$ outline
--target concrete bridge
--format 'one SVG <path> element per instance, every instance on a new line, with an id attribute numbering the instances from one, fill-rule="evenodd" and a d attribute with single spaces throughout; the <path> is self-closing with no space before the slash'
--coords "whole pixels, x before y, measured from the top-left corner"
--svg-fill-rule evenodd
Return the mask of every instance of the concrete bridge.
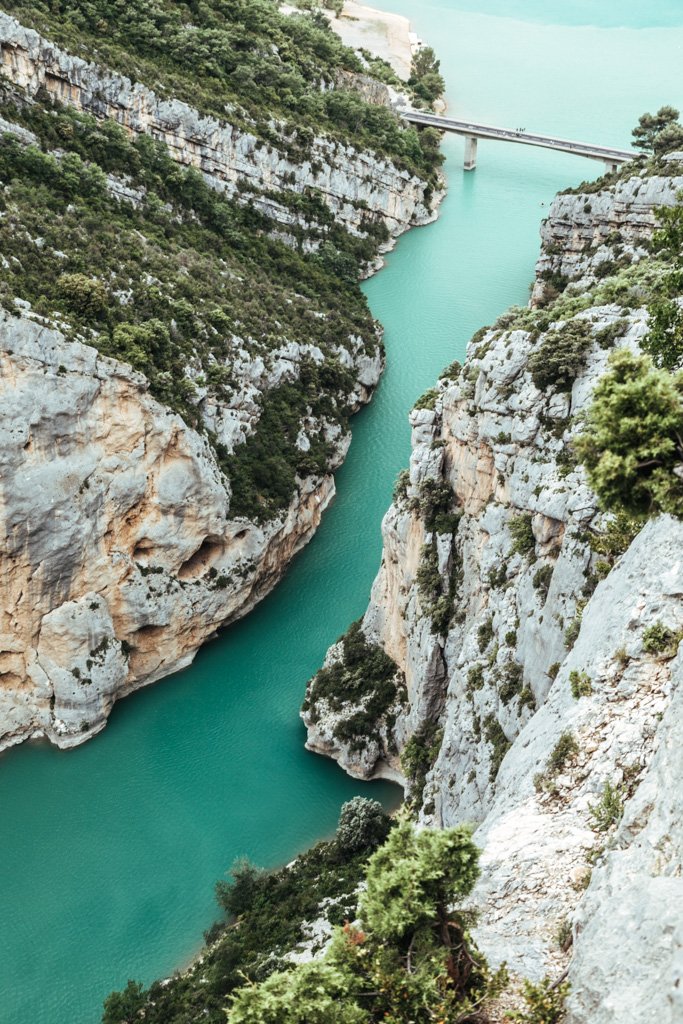
<path id="1" fill-rule="evenodd" d="M 463 121 L 416 110 L 405 110 L 400 112 L 403 118 L 414 124 L 432 127 L 465 137 L 466 141 L 464 170 L 475 170 L 477 159 L 477 145 L 479 139 L 487 139 L 545 148 L 572 154 L 604 163 L 608 171 L 615 171 L 618 166 L 635 158 L 641 154 L 633 151 L 617 149 L 527 132 L 526 129 L 505 129 L 477 123 Z"/>

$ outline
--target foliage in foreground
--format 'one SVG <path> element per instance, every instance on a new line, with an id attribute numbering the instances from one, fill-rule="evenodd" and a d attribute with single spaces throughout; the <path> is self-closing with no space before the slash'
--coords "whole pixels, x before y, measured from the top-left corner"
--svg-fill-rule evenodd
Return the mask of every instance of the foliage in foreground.
<path id="1" fill-rule="evenodd" d="M 469 894 L 478 876 L 478 853 L 468 828 L 418 831 L 405 819 L 394 825 L 381 846 L 390 824 L 377 803 L 357 798 L 343 807 L 335 841 L 318 845 L 285 868 L 266 873 L 243 861 L 234 866 L 232 881 L 217 886 L 219 901 L 231 919 L 228 925 L 215 926 L 208 938 L 214 943 L 190 972 L 146 989 L 135 981 L 106 999 L 102 1024 L 131 1024 L 139 1019 L 148 1024 L 224 1024 L 227 1009 L 229 1024 L 419 1024 L 475 1022 L 484 1004 L 498 993 L 507 981 L 505 969 L 491 973 L 469 934 L 471 914 L 452 907 Z M 336 926 L 328 951 L 313 962 L 297 966 L 286 958 L 302 939 L 302 924 L 323 914 Z M 366 883 L 359 900 L 360 882 Z M 348 924 L 358 916 L 360 924 Z"/>
<path id="2" fill-rule="evenodd" d="M 452 903 L 470 893 L 478 873 L 478 853 L 467 828 L 418 832 L 405 820 L 393 830 L 388 840 L 371 858 L 359 907 L 362 928 L 348 925 L 338 930 L 324 959 L 273 975 L 260 985 L 247 986 L 236 993 L 228 1013 L 229 1024 L 368 1024 L 382 1022 L 421 1024 L 440 1020 L 453 1022 L 473 1020 L 478 1008 L 505 984 L 505 971 L 492 975 L 471 941 L 466 914 L 448 909 Z"/>
<path id="3" fill-rule="evenodd" d="M 558 1024 L 564 1019 L 566 998 L 569 992 L 569 985 L 566 981 L 558 985 L 546 977 L 538 985 L 528 981 L 524 981 L 523 990 L 524 999 L 527 1005 L 525 1010 L 512 1012 L 507 1018 L 519 1024 Z"/>
<path id="4" fill-rule="evenodd" d="M 228 919 L 211 927 L 205 936 L 210 945 L 199 964 L 184 974 L 175 976 L 165 983 L 155 982 L 147 989 L 133 980 L 121 992 L 113 992 L 104 1003 L 103 1024 L 125 1024 L 144 1018 L 145 1024 L 225 1024 L 225 997 L 247 981 L 262 981 L 288 963 L 284 958 L 303 940 L 302 923 L 318 919 L 323 912 L 332 924 L 340 925 L 357 915 L 358 887 L 362 881 L 369 856 L 386 835 L 392 823 L 376 801 L 356 798 L 343 806 L 336 836 L 333 841 L 320 843 L 297 858 L 290 866 L 264 872 L 243 858 L 232 866 L 229 880 L 219 882 L 216 888 L 218 902 Z"/>

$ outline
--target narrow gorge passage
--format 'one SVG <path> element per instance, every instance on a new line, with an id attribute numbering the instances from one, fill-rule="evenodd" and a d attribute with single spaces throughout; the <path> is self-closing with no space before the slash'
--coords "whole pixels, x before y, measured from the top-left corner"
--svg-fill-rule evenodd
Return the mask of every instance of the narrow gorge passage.
<path id="1" fill-rule="evenodd" d="M 371 407 L 357 416 L 350 456 L 337 477 L 338 497 L 311 546 L 299 556 L 282 584 L 260 608 L 203 651 L 189 670 L 118 705 L 104 734 L 86 746 L 65 754 L 42 746 L 11 751 L 0 761 L 0 806 L 2 810 L 2 941 L 0 1021 L 16 1024 L 94 1024 L 104 996 L 131 976 L 148 980 L 169 973 L 192 955 L 216 913 L 212 885 L 240 854 L 266 865 L 284 862 L 334 827 L 341 802 L 359 791 L 381 797 L 388 806 L 400 797 L 395 787 L 352 783 L 332 764 L 305 753 L 298 711 L 307 678 L 317 669 L 328 645 L 364 610 L 381 551 L 380 521 L 390 501 L 392 483 L 410 453 L 407 413 L 420 393 L 432 386 L 443 366 L 462 356 L 468 336 L 513 303 L 525 303 L 538 249 L 538 225 L 555 191 L 594 174 L 595 167 L 568 157 L 482 146 L 476 176 L 462 176 L 462 143 L 446 140 L 450 193 L 437 224 L 404 237 L 383 271 L 365 285 L 373 313 L 386 326 L 387 372 Z M 479 13 L 464 14 L 455 0 L 413 9 L 409 0 L 380 2 L 412 18 L 419 33 L 438 48 L 450 90 L 450 110 L 489 121 L 520 122 L 543 130 L 623 144 L 642 109 L 683 101 L 677 71 L 683 31 L 654 29 L 651 4 L 644 29 L 627 31 L 542 24 Z M 522 0 L 503 7 L 521 19 L 538 15 L 540 5 Z M 566 20 L 580 23 L 587 4 L 562 5 Z M 605 20 L 617 25 L 620 4 L 609 2 Z M 554 52 L 574 52 L 576 61 L 558 66 Z"/>

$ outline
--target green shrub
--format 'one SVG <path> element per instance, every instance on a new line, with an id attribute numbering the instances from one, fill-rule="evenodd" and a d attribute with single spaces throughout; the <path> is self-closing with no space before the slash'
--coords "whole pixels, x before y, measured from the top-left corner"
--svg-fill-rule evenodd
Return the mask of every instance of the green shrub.
<path id="1" fill-rule="evenodd" d="M 604 786 L 600 799 L 597 804 L 589 804 L 589 811 L 592 827 L 598 832 L 607 832 L 612 825 L 618 823 L 623 813 L 623 801 L 619 787 L 613 787 L 608 780 Z"/>
<path id="2" fill-rule="evenodd" d="M 494 635 L 493 618 L 489 616 L 479 625 L 477 632 L 477 639 L 480 652 L 484 652 L 492 640 Z"/>
<path id="3" fill-rule="evenodd" d="M 564 642 L 567 649 L 571 651 L 578 638 L 581 627 L 583 611 L 583 607 L 581 601 L 577 607 L 576 614 L 567 627 L 564 634 Z"/>
<path id="4" fill-rule="evenodd" d="M 467 679 L 467 691 L 471 693 L 482 688 L 484 684 L 484 668 L 482 664 L 478 663 L 469 669 Z"/>
<path id="5" fill-rule="evenodd" d="M 425 409 L 430 410 L 435 410 L 436 402 L 439 397 L 439 391 L 435 388 L 431 388 L 418 398 L 413 408 L 417 410 Z"/>
<path id="6" fill-rule="evenodd" d="M 642 348 L 651 356 L 655 366 L 673 370 L 680 367 L 683 356 L 683 310 L 674 299 L 658 298 L 649 305 L 649 330 L 642 342 Z"/>
<path id="7" fill-rule="evenodd" d="M 540 983 L 535 984 L 525 980 L 523 986 L 523 992 L 527 1007 L 522 1011 L 512 1011 L 508 1016 L 510 1020 L 522 1024 L 559 1024 L 564 1019 L 566 999 L 569 993 L 570 987 L 568 983 L 564 982 L 558 985 L 546 977 Z"/>
<path id="8" fill-rule="evenodd" d="M 579 746 L 575 737 L 571 732 L 566 731 L 561 734 L 549 757 L 547 764 L 547 770 L 552 775 L 558 774 L 565 766 L 568 761 L 579 753 Z"/>
<path id="9" fill-rule="evenodd" d="M 572 670 L 569 675 L 569 679 L 572 695 L 577 700 L 583 697 L 590 696 L 592 692 L 592 686 L 591 679 L 585 671 Z"/>
<path id="10" fill-rule="evenodd" d="M 427 609 L 436 602 L 441 594 L 442 580 L 438 565 L 438 552 L 435 541 L 433 541 L 424 545 L 422 549 L 420 563 L 417 570 L 416 579 L 419 594 Z"/>
<path id="11" fill-rule="evenodd" d="M 502 682 L 499 688 L 499 696 L 502 702 L 506 705 L 511 701 L 514 696 L 521 694 L 523 687 L 523 666 L 517 662 L 513 661 L 507 662 L 502 671 Z"/>
<path id="12" fill-rule="evenodd" d="M 596 553 L 602 555 L 607 564 L 611 568 L 619 557 L 626 551 L 644 525 L 642 519 L 629 517 L 625 512 L 619 510 L 602 522 L 599 532 L 590 532 L 589 537 L 590 548 Z"/>
<path id="13" fill-rule="evenodd" d="M 598 330 L 595 335 L 595 340 L 600 347 L 604 349 L 608 349 L 612 347 L 617 340 L 625 334 L 629 327 L 629 321 L 624 319 L 620 319 Z"/>
<path id="14" fill-rule="evenodd" d="M 580 750 L 576 739 L 572 732 L 566 730 L 560 736 L 548 759 L 544 771 L 537 773 L 534 777 L 534 785 L 537 792 L 546 791 L 552 793 L 556 792 L 555 778 L 563 769 L 568 761 L 575 757 Z"/>
<path id="15" fill-rule="evenodd" d="M 535 550 L 535 539 L 532 526 L 532 516 L 529 514 L 519 514 L 511 518 L 508 524 L 508 527 L 513 540 L 512 553 L 518 553 L 522 555 L 532 554 Z"/>
<path id="16" fill-rule="evenodd" d="M 445 82 L 440 72 L 440 63 L 431 47 L 421 47 L 413 57 L 411 67 L 411 73 L 409 83 L 418 97 L 430 105 L 445 92 Z"/>
<path id="17" fill-rule="evenodd" d="M 410 481 L 410 475 L 409 471 L 404 469 L 399 474 L 394 485 L 392 500 L 394 504 L 399 504 L 407 498 L 407 492 Z"/>
<path id="18" fill-rule="evenodd" d="M 460 375 L 462 368 L 462 364 L 456 360 L 449 365 L 440 375 L 440 379 L 457 380 Z"/>
<path id="19" fill-rule="evenodd" d="M 389 819 L 378 801 L 367 799 L 359 796 L 343 804 L 335 837 L 337 847 L 343 855 L 354 854 L 361 850 L 375 848 L 387 837 L 389 829 Z"/>
<path id="20" fill-rule="evenodd" d="M 239 917 L 249 910 L 264 884 L 264 873 L 262 869 L 254 865 L 246 857 L 236 861 L 230 869 L 230 882 L 219 882 L 216 886 L 217 899 L 224 911 L 232 917 Z"/>
<path id="21" fill-rule="evenodd" d="M 409 739 L 402 752 L 400 761 L 402 770 L 410 785 L 410 803 L 415 809 L 420 809 L 427 774 L 433 766 L 438 756 L 443 738 L 443 730 L 434 722 L 429 722 L 422 725 L 418 731 Z"/>
<path id="22" fill-rule="evenodd" d="M 683 482 L 674 471 L 683 461 L 683 375 L 672 376 L 665 371 L 654 368 L 648 357 L 635 355 L 623 348 L 610 356 L 610 371 L 597 383 L 592 404 L 586 416 L 586 428 L 576 441 L 575 447 L 588 472 L 589 481 L 606 509 L 621 510 L 632 518 L 662 511 L 678 515 L 683 514 Z"/>
<path id="23" fill-rule="evenodd" d="M 533 587 L 538 590 L 544 603 L 548 593 L 554 570 L 554 565 L 550 564 L 545 564 L 538 569 L 534 575 L 533 580 Z"/>
<path id="24" fill-rule="evenodd" d="M 536 709 L 536 699 L 531 688 L 528 685 L 523 687 L 519 695 L 519 705 L 520 709 L 524 707 L 529 707 L 532 711 Z"/>
<path id="25" fill-rule="evenodd" d="M 573 940 L 573 930 L 571 922 L 568 918 L 564 918 L 558 925 L 555 936 L 557 945 L 562 952 L 566 952 L 572 944 Z"/>
<path id="26" fill-rule="evenodd" d="M 676 654 L 683 635 L 681 631 L 675 632 L 659 620 L 643 631 L 643 648 L 648 654 L 662 655 L 672 659 Z"/>
<path id="27" fill-rule="evenodd" d="M 546 333 L 541 343 L 529 358 L 529 367 L 533 381 L 537 388 L 542 391 L 554 388 L 560 391 L 570 391 L 575 380 L 585 367 L 587 356 L 592 344 L 591 324 L 584 319 L 567 322 L 563 327 Z"/>
<path id="28" fill-rule="evenodd" d="M 558 674 L 560 670 L 561 666 L 561 662 L 554 662 L 549 668 L 547 674 L 550 679 L 554 681 Z"/>
<path id="29" fill-rule="evenodd" d="M 108 303 L 107 289 L 101 280 L 79 273 L 61 274 L 57 281 L 57 287 L 67 308 L 79 316 L 96 319 L 101 319 L 106 311 Z"/>
<path id="30" fill-rule="evenodd" d="M 504 731 L 495 716 L 491 712 L 483 721 L 485 740 L 491 745 L 489 778 L 492 783 L 496 778 L 503 760 L 507 752 L 510 748 L 512 744 L 507 738 Z"/>
<path id="31" fill-rule="evenodd" d="M 430 618 L 432 632 L 439 636 L 446 636 L 453 618 L 458 587 L 462 579 L 462 566 L 456 549 L 452 550 L 450 571 L 448 580 L 444 581 L 439 570 L 439 561 L 436 539 L 432 538 L 430 542 L 423 545 L 420 562 L 416 575 L 416 581 L 424 615 Z M 445 526 L 449 532 L 457 526 L 457 520 L 447 524 L 448 513 L 439 513 L 434 521 L 435 525 Z"/>
<path id="32" fill-rule="evenodd" d="M 462 513 L 451 511 L 456 498 L 449 484 L 431 479 L 427 479 L 421 484 L 419 498 L 419 509 L 427 531 L 443 534 L 454 533 Z"/>
<path id="33" fill-rule="evenodd" d="M 504 561 L 495 566 L 492 566 L 489 570 L 487 576 L 487 584 L 492 589 L 500 589 L 506 583 L 507 577 L 507 566 Z"/>

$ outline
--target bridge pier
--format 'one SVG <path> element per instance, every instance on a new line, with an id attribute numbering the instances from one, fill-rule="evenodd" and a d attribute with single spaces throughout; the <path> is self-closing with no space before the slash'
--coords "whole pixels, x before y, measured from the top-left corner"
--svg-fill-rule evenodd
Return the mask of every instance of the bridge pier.
<path id="1" fill-rule="evenodd" d="M 477 164 L 477 143 L 478 141 L 476 137 L 467 136 L 466 138 L 464 164 L 464 171 L 471 171 L 475 169 Z"/>
<path id="2" fill-rule="evenodd" d="M 619 167 L 619 164 L 613 161 L 608 161 L 605 162 L 606 173 L 612 173 L 617 171 Z"/>

